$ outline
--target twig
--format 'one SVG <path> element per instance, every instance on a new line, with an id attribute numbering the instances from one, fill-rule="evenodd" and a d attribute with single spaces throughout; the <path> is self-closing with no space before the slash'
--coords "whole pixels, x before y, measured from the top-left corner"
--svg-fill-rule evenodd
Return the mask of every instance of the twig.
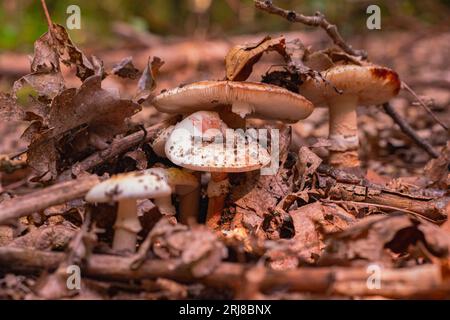
<path id="1" fill-rule="evenodd" d="M 280 270 L 264 269 L 264 273 L 259 282 L 259 286 L 263 292 L 276 288 L 289 291 L 317 293 L 328 295 L 355 296 L 383 296 L 391 298 L 438 297 L 449 292 L 449 283 L 443 278 L 439 265 L 429 264 L 403 269 L 382 269 L 381 276 L 382 287 L 378 288 L 369 288 L 366 281 L 370 275 L 365 267 L 347 268 L 335 267 L 300 268 L 289 270 Z M 201 278 L 197 278 L 192 275 L 188 266 L 180 264 L 178 260 L 146 260 L 138 270 L 130 270 L 130 259 L 116 256 L 95 254 L 90 256 L 86 264 L 81 266 L 83 275 L 89 278 L 122 281 L 165 278 L 188 283 L 199 282 L 212 287 L 239 290 L 244 274 L 249 269 L 250 265 L 223 262 L 210 274 Z M 0 247 L 0 270 L 10 270 L 16 272 L 41 272 L 45 270 L 54 271 L 65 258 L 65 253 L 48 252 L 10 247 Z"/>
<path id="2" fill-rule="evenodd" d="M 50 16 L 45 0 L 41 0 L 41 4 L 46 17 L 47 22 L 49 30 L 50 31 L 51 31 L 53 27 L 53 23 Z"/>
<path id="3" fill-rule="evenodd" d="M 375 205 L 390 210 L 396 210 L 401 211 L 415 215 L 437 223 L 444 221 L 447 217 L 450 206 L 450 197 L 446 196 L 435 198 L 416 197 L 412 195 L 389 190 L 379 187 L 378 188 L 373 185 L 369 187 L 358 185 L 343 183 L 329 181 L 327 184 L 332 184 L 325 196 L 332 200 L 343 200 L 347 202 L 354 202 Z"/>
<path id="4" fill-rule="evenodd" d="M 59 181 L 63 181 L 71 179 L 73 174 L 77 172 L 89 171 L 100 164 L 110 160 L 129 149 L 138 145 L 143 142 L 147 142 L 154 138 L 156 134 L 177 121 L 178 117 L 177 115 L 159 123 L 139 131 L 112 142 L 110 146 L 104 150 L 99 151 L 95 153 L 61 173 L 61 174 L 58 178 Z"/>
<path id="5" fill-rule="evenodd" d="M 343 200 L 338 200 L 322 199 L 319 201 L 326 203 L 344 204 L 349 204 L 357 206 L 370 206 L 384 209 L 397 211 L 411 214 L 412 215 L 422 218 L 426 220 L 434 223 L 435 221 L 425 216 L 419 214 L 413 211 L 397 207 L 387 205 L 370 203 L 366 202 L 362 202 Z"/>
<path id="6" fill-rule="evenodd" d="M 439 155 L 439 154 L 431 145 L 420 137 L 414 130 L 400 115 L 392 106 L 389 102 L 382 104 L 385 111 L 394 121 L 406 135 L 410 137 L 416 144 L 424 150 L 431 156 L 436 159 Z"/>
<path id="7" fill-rule="evenodd" d="M 309 26 L 320 27 L 324 30 L 337 46 L 338 46 L 347 53 L 354 56 L 359 56 L 366 60 L 367 56 L 367 52 L 363 50 L 357 50 L 353 49 L 350 45 L 346 43 L 338 31 L 336 25 L 330 24 L 322 13 L 316 12 L 314 16 L 306 16 L 302 14 L 280 8 L 274 5 L 271 0 L 254 0 L 255 6 L 257 8 L 272 14 L 278 15 L 292 22 L 298 22 Z"/>
<path id="8" fill-rule="evenodd" d="M 67 201 L 82 197 L 96 184 L 100 181 L 98 176 L 94 175 L 88 175 L 75 180 L 58 183 L 47 188 L 30 193 L 26 195 L 7 200 L 0 203 L 0 223 L 4 222 L 8 220 L 21 217 L 47 208 L 54 205 L 61 204 Z"/>
<path id="9" fill-rule="evenodd" d="M 406 90 L 416 99 L 420 106 L 422 106 L 425 110 L 433 119 L 433 120 L 441 126 L 447 131 L 449 130 L 448 126 L 444 124 L 441 120 L 436 117 L 436 116 L 423 100 L 421 99 L 409 85 L 402 81 L 402 87 Z"/>

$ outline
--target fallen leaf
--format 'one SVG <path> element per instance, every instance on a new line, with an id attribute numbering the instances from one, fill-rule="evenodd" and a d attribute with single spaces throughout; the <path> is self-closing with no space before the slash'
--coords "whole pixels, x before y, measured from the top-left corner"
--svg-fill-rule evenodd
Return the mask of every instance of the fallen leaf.
<path id="1" fill-rule="evenodd" d="M 15 247 L 34 249 L 39 250 L 61 250 L 65 249 L 76 232 L 74 228 L 70 228 L 63 225 L 56 225 L 54 226 L 42 226 L 38 228 L 31 231 L 23 236 L 17 238 L 10 242 L 8 246 Z"/>
<path id="2" fill-rule="evenodd" d="M 76 68 L 76 75 L 83 81 L 95 74 L 95 69 L 92 63 L 83 52 L 74 45 L 68 34 L 66 30 L 63 26 L 54 23 L 51 32 L 51 38 L 58 51 L 59 57 L 62 63 L 66 64 L 68 66 L 74 65 Z"/>
<path id="3" fill-rule="evenodd" d="M 132 59 L 132 57 L 127 57 L 123 59 L 112 68 L 112 73 L 118 76 L 125 78 L 133 79 L 137 79 L 138 76 L 140 72 L 139 71 L 133 64 Z"/>
<path id="4" fill-rule="evenodd" d="M 226 70 L 226 75 L 228 80 L 243 81 L 249 77 L 253 69 L 253 65 L 259 61 L 263 53 L 275 50 L 275 51 L 284 52 L 285 44 L 285 38 L 281 37 L 273 39 L 267 36 L 257 43 L 241 45 L 236 46 L 230 49 L 225 58 Z"/>
<path id="5" fill-rule="evenodd" d="M 156 87 L 157 84 L 156 81 L 160 68 L 164 65 L 164 61 L 160 58 L 155 56 L 152 60 L 149 56 L 147 65 L 142 74 L 138 82 L 138 90 L 136 95 L 134 101 L 141 103 L 145 102 L 150 96 L 153 91 Z"/>
<path id="6" fill-rule="evenodd" d="M 379 215 L 375 215 L 363 219 L 345 231 L 331 235 L 327 240 L 327 245 L 319 263 L 323 265 L 365 265 L 368 263 L 378 263 L 384 266 L 392 266 L 396 264 L 399 255 L 403 256 L 407 255 L 412 248 L 416 247 L 420 244 L 424 245 L 431 254 L 437 257 L 448 257 L 450 250 L 450 235 L 432 223 L 406 215 L 393 215 L 389 216 Z M 427 256 L 422 256 L 422 259 L 427 259 Z"/>

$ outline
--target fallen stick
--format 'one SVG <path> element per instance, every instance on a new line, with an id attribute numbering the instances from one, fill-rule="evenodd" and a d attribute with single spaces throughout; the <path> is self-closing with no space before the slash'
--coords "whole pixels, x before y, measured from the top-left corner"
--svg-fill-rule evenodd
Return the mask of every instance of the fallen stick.
<path id="1" fill-rule="evenodd" d="M 330 295 L 355 296 L 382 296 L 393 298 L 437 297 L 449 292 L 450 287 L 448 281 L 442 277 L 441 268 L 437 265 L 430 264 L 401 269 L 384 269 L 380 267 L 380 282 L 373 285 L 368 284 L 373 273 L 364 267 L 353 268 L 333 267 L 301 268 L 280 271 L 264 268 L 264 277 L 261 277 L 259 287 L 263 292 L 277 288 L 282 290 Z M 123 281 L 164 278 L 187 283 L 199 282 L 211 287 L 226 288 L 239 291 L 245 285 L 244 276 L 251 266 L 242 264 L 222 262 L 211 274 L 201 278 L 195 278 L 190 272 L 188 266 L 179 264 L 172 260 L 147 260 L 136 270 L 130 270 L 130 259 L 116 256 L 95 254 L 90 256 L 87 263 L 81 267 L 83 276 L 97 279 Z M 65 258 L 65 253 L 48 252 L 9 247 L 0 247 L 0 270 L 4 271 L 26 273 L 39 273 L 45 270 L 53 272 Z"/>
<path id="2" fill-rule="evenodd" d="M 38 211 L 43 210 L 51 206 L 64 203 L 67 201 L 82 197 L 95 185 L 101 181 L 97 175 L 87 175 L 74 180 L 58 183 L 46 188 L 18 197 L 7 200 L 0 203 L 0 223 L 4 222 L 8 220 L 25 216 Z"/>
<path id="3" fill-rule="evenodd" d="M 439 156 L 438 152 L 434 150 L 432 146 L 426 141 L 421 138 L 414 130 L 397 112 L 390 103 L 384 103 L 383 107 L 385 111 L 394 121 L 407 136 L 411 138 L 414 142 L 431 156 L 431 157 L 436 158 Z"/>
<path id="4" fill-rule="evenodd" d="M 72 174 L 90 170 L 100 164 L 110 160 L 131 148 L 136 146 L 140 143 L 151 141 L 160 131 L 177 122 L 178 116 L 175 116 L 147 128 L 145 128 L 145 134 L 143 130 L 139 131 L 115 141 L 114 141 L 104 150 L 99 151 L 91 155 L 80 162 L 75 164 L 70 168 L 61 173 L 58 177 L 58 181 L 64 181 L 72 178 Z"/>
<path id="5" fill-rule="evenodd" d="M 435 222 L 442 222 L 447 218 L 450 207 L 450 197 L 442 197 L 435 199 L 424 198 L 393 191 L 389 190 L 343 183 L 336 183 L 327 191 L 327 196 L 332 200 L 341 200 L 349 202 L 358 202 L 365 203 L 379 207 L 389 211 L 403 211 L 411 214 L 420 216 L 428 220 Z"/>
<path id="6" fill-rule="evenodd" d="M 418 195 L 403 193 L 388 189 L 382 186 L 369 182 L 363 178 L 357 176 L 343 170 L 337 169 L 325 164 L 320 164 L 317 171 L 323 179 L 320 183 L 320 188 L 328 190 L 323 196 L 329 200 L 347 202 L 351 205 L 351 202 L 357 202 L 364 203 L 391 211 L 397 210 L 420 216 L 424 218 L 438 223 L 444 221 L 450 213 L 450 197 L 446 196 L 444 191 L 435 197 L 426 197 Z"/>

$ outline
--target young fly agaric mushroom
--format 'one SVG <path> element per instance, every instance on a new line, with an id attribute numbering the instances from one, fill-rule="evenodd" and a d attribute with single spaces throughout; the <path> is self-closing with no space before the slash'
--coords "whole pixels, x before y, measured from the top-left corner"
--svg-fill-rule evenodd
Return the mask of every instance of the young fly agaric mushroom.
<path id="1" fill-rule="evenodd" d="M 113 249 L 118 251 L 127 250 L 135 252 L 137 234 L 142 229 L 137 215 L 137 200 L 149 198 L 154 199 L 155 204 L 163 214 L 174 215 L 176 209 L 172 206 L 171 199 L 171 195 L 173 191 L 180 193 L 182 197 L 192 189 L 196 188 L 198 183 L 194 176 L 185 173 L 178 169 L 174 169 L 153 168 L 144 171 L 125 173 L 114 176 L 109 179 L 98 184 L 91 189 L 85 197 L 87 202 L 118 202 L 118 207 L 113 244 Z"/>
<path id="2" fill-rule="evenodd" d="M 166 144 L 166 155 L 174 164 L 193 170 L 212 173 L 208 188 L 209 201 L 208 205 L 207 224 L 212 230 L 216 227 L 220 218 L 224 204 L 225 196 L 228 192 L 229 183 L 228 178 L 228 172 L 244 172 L 256 170 L 268 164 L 271 160 L 267 150 L 263 147 L 251 136 L 239 130 L 228 130 L 227 126 L 220 118 L 218 112 L 206 111 L 199 111 L 190 115 L 176 125 Z"/>
<path id="3" fill-rule="evenodd" d="M 339 167 L 354 167 L 359 166 L 358 149 L 359 144 L 358 140 L 357 119 L 356 109 L 358 105 L 375 105 L 384 103 L 397 95 L 400 88 L 400 81 L 396 72 L 387 68 L 375 66 L 341 65 L 329 69 L 321 73 L 324 81 L 318 81 L 314 79 L 307 79 L 300 87 L 300 92 L 317 106 L 328 106 L 330 115 L 329 122 L 329 139 L 331 143 L 330 152 L 330 164 Z"/>
<path id="4" fill-rule="evenodd" d="M 164 92 L 160 94 L 153 99 L 152 103 L 158 111 L 167 113 L 188 114 L 198 111 L 222 111 L 224 106 L 231 106 L 231 111 L 239 115 L 243 118 L 247 116 L 257 118 L 268 120 L 278 120 L 287 123 L 294 123 L 309 116 L 312 112 L 314 108 L 313 104 L 302 96 L 277 86 L 263 83 L 224 81 L 203 81 L 181 86 Z"/>

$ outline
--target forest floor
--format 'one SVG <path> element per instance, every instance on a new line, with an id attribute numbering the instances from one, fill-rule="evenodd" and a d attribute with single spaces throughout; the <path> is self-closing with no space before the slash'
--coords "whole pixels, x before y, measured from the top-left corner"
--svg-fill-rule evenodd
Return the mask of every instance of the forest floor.
<path id="1" fill-rule="evenodd" d="M 29 132 L 30 121 L 0 121 L 0 183 L 0 221 L 6 224 L 0 226 L 0 299 L 70 298 L 79 299 L 140 299 L 231 298 L 254 299 L 357 298 L 450 298 L 450 271 L 449 176 L 450 150 L 449 133 L 429 113 L 448 126 L 450 122 L 450 33 L 438 30 L 380 32 L 348 40 L 354 47 L 367 50 L 371 62 L 393 68 L 427 107 L 421 106 L 417 98 L 405 89 L 390 102 L 396 111 L 440 157 L 434 159 L 399 128 L 381 106 L 363 107 L 358 110 L 361 169 L 351 171 L 334 169 L 326 165 L 328 150 L 320 144 L 328 135 L 328 111 L 324 108 L 316 108 L 311 116 L 282 131 L 281 166 L 276 176 L 264 177 L 252 173 L 231 175 L 232 190 L 219 225 L 222 235 L 209 231 L 203 224 L 176 224 L 165 218 L 149 200 L 139 204 L 142 229 L 139 235 L 140 244 L 151 233 L 151 241 L 138 269 L 131 269 L 131 257 L 117 254 L 109 248 L 112 238 L 116 207 L 111 205 L 89 206 L 82 200 L 84 193 L 37 210 L 27 208 L 20 214 L 11 207 L 21 202 L 39 203 L 39 194 L 33 198 L 35 192 L 45 192 L 57 181 L 70 184 L 58 188 L 63 195 L 65 188 L 75 188 L 70 179 L 59 179 L 68 170 L 88 182 L 92 174 L 111 174 L 148 168 L 161 161 L 167 166 L 170 162 L 156 157 L 144 135 L 128 148 L 77 172 L 75 166 L 94 153 L 91 149 L 59 165 L 55 178 L 41 181 L 22 158 L 11 159 L 28 147 L 30 141 L 21 137 L 25 129 Z M 99 57 L 108 71 L 124 57 L 131 56 L 137 69 L 144 70 L 150 56 L 158 56 L 165 62 L 158 75 L 155 92 L 204 79 L 223 79 L 225 75 L 224 58 L 233 45 L 259 41 L 266 35 L 250 35 L 221 39 L 163 39 L 129 35 L 118 39 L 117 47 L 84 49 L 85 53 Z M 10 92 L 14 81 L 28 73 L 31 65 L 26 54 L 0 52 L 0 91 Z M 149 135 L 162 128 L 169 116 L 158 112 L 148 103 L 143 103 L 141 111 L 131 117 L 130 131 L 116 137 L 116 142 L 128 134 L 137 134 L 144 127 Z M 118 89 L 122 99 L 133 99 L 137 80 L 109 76 L 102 81 L 102 87 Z M 286 40 L 300 38 L 306 45 L 318 50 L 329 45 L 329 41 L 320 30 L 311 32 L 287 32 Z M 248 80 L 258 82 L 270 67 L 284 62 L 275 52 L 263 56 Z M 66 267 L 73 264 L 82 265 L 81 290 L 71 290 L 66 287 Z M 71 68 L 61 67 L 66 87 L 78 87 L 82 84 Z M 204 221 L 207 198 L 203 191 L 200 221 Z M 15 219 L 2 221 L 2 209 L 12 211 Z M 381 285 L 374 277 L 378 271 L 381 278 Z"/>

